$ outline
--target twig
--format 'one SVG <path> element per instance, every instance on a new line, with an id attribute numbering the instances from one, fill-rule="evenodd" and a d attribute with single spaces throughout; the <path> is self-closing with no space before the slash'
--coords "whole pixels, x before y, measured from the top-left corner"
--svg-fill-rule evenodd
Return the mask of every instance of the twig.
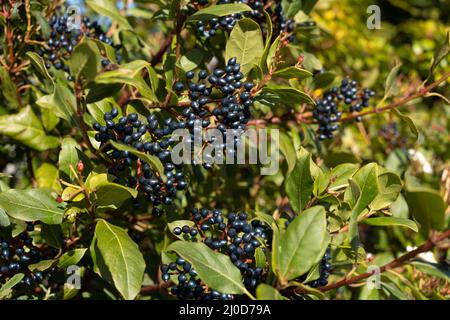
<path id="1" fill-rule="evenodd" d="M 424 252 L 430 251 L 433 248 L 440 242 L 450 237 L 450 230 L 448 230 L 438 236 L 431 238 L 426 242 L 417 248 L 383 266 L 379 269 L 381 273 L 382 272 L 398 267 L 402 265 L 418 255 Z M 333 284 L 332 284 L 318 288 L 319 291 L 325 292 L 355 283 L 368 278 L 373 275 L 375 271 L 369 272 L 353 277 L 349 278 L 345 278 Z M 298 293 L 302 293 L 302 288 L 297 288 L 293 290 Z"/>
<path id="2" fill-rule="evenodd" d="M 164 290 L 168 288 L 174 284 L 172 281 L 166 281 L 168 282 L 163 282 L 158 284 L 147 286 L 142 287 L 140 291 L 141 294 L 146 294 L 153 293 L 159 291 Z"/>
<path id="3" fill-rule="evenodd" d="M 342 122 L 353 120 L 357 117 L 361 117 L 366 115 L 378 113 L 388 110 L 394 109 L 410 102 L 411 101 L 426 95 L 441 84 L 447 80 L 450 76 L 450 72 L 446 72 L 442 77 L 430 85 L 426 87 L 421 89 L 417 92 L 413 94 L 403 98 L 397 101 L 380 108 L 376 108 L 371 110 L 361 112 L 352 114 L 340 120 Z"/>

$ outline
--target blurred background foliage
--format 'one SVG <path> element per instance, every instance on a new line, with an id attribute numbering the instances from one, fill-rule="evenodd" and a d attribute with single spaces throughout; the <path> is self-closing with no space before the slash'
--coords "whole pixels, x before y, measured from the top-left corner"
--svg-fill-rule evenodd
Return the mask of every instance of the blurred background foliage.
<path id="1" fill-rule="evenodd" d="M 348 76 L 377 91 L 377 101 L 382 101 L 386 79 L 395 65 L 401 64 L 395 83 L 394 95 L 385 101 L 387 103 L 416 92 L 428 76 L 433 55 L 445 41 L 450 24 L 450 2 L 446 0 L 319 0 L 311 12 L 298 14 L 295 18 L 298 23 L 310 21 L 316 24 L 298 28 L 296 41 L 285 50 L 283 58 L 290 62 L 302 57 L 304 67 L 321 74 L 326 73 L 330 75 L 327 85 L 319 88 L 313 81 L 307 81 L 305 91 L 318 98 L 324 90 Z M 373 161 L 399 174 L 405 183 L 405 190 L 414 186 L 427 187 L 441 193 L 443 201 L 448 203 L 448 183 L 444 173 L 450 171 L 450 79 L 437 89 L 438 95 L 415 100 L 398 110 L 412 119 L 418 131 L 417 140 L 412 132 L 410 123 L 393 112 L 385 112 L 364 117 L 362 122 L 343 124 L 331 142 L 319 143 L 315 138 L 316 125 L 304 124 L 297 126 L 287 122 L 277 125 L 284 128 L 297 150 L 301 145 L 313 153 L 316 164 L 330 167 L 349 162 L 365 164 Z M 283 170 L 278 175 L 261 177 L 258 168 L 247 166 L 221 166 L 212 174 L 196 167 L 189 167 L 191 179 L 190 192 L 179 200 L 179 205 L 167 214 L 169 218 L 188 210 L 194 204 L 231 210 L 259 210 L 269 213 L 284 207 L 282 186 L 287 165 L 283 162 Z M 326 294 L 331 298 L 347 299 L 354 298 L 368 299 L 389 298 L 441 298 L 450 296 L 449 249 L 421 257 L 428 262 L 414 263 L 404 268 L 402 273 L 387 272 L 381 277 L 390 279 L 385 283 L 396 283 L 398 287 L 385 288 L 381 291 L 344 287 Z M 135 1 L 124 11 L 126 1 L 118 1 L 118 6 L 127 17 L 134 30 L 114 33 L 113 38 L 123 44 L 124 60 L 143 59 L 149 61 L 158 51 L 167 34 L 168 24 L 155 1 Z M 363 226 L 362 238 L 366 252 L 372 259 L 366 263 L 380 266 L 425 241 L 428 235 L 401 229 Z M 0 170 L 5 175 L 14 177 L 8 181 L 11 186 L 22 189 L 31 183 L 23 173 L 28 166 L 24 160 L 26 150 L 1 136 L 0 147 Z M 225 35 L 218 35 L 206 47 L 200 48 L 192 25 L 183 35 L 184 55 L 195 49 L 199 49 L 206 62 L 224 47 Z M 381 30 L 367 29 L 367 7 L 375 4 L 381 8 Z M 407 204 L 404 193 L 391 207 L 392 216 L 408 218 L 413 208 Z M 341 279 L 349 269 L 348 260 L 336 255 L 333 260 L 334 268 L 330 282 Z M 450 57 L 446 56 L 427 83 L 431 83 L 450 70 Z M 269 111 L 262 106 L 257 106 L 255 117 L 265 117 L 267 113 L 284 114 L 290 110 L 281 105 Z M 157 251 L 163 240 L 157 228 L 150 231 L 154 241 L 159 243 L 151 252 Z M 439 263 L 443 267 L 439 275 L 435 269 L 431 272 L 425 263 Z M 96 16 L 80 1 L 68 1 L 79 6 L 90 15 Z M 102 24 L 109 28 L 112 22 L 103 18 Z M 161 74 L 165 64 L 160 64 L 155 68 Z M 447 209 L 445 225 L 449 224 L 449 213 Z M 0 115 L 11 111 L 0 108 Z"/>

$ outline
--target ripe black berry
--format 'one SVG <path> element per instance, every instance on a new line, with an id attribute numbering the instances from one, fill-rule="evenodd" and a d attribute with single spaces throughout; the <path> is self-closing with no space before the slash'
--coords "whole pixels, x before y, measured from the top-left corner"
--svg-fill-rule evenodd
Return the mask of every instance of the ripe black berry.
<path id="1" fill-rule="evenodd" d="M 36 287 L 45 280 L 48 281 L 53 276 L 57 269 L 51 269 L 44 272 L 37 271 L 33 272 L 28 269 L 29 265 L 37 263 L 43 260 L 46 260 L 54 258 L 58 252 L 51 248 L 45 247 L 37 247 L 33 245 L 33 240 L 28 233 L 34 231 L 34 225 L 31 223 L 27 223 L 26 231 L 23 232 L 16 237 L 4 238 L 0 236 L 0 286 L 6 282 L 16 274 L 23 273 L 25 276 L 14 290 L 28 292 Z"/>
<path id="2" fill-rule="evenodd" d="M 70 28 L 71 26 L 66 15 L 55 15 L 50 18 L 49 25 L 51 30 L 49 39 L 47 41 L 47 47 L 37 49 L 37 53 L 46 60 L 46 67 L 50 69 L 52 65 L 57 70 L 62 70 L 67 73 L 69 73 L 69 68 L 65 63 L 70 57 L 74 48 L 84 37 L 98 40 L 114 47 L 116 54 L 117 61 L 120 63 L 121 57 L 118 51 L 121 46 L 113 46 L 113 42 L 111 38 L 109 38 L 96 21 L 91 21 L 89 17 L 84 16 L 78 29 Z M 111 62 L 106 58 L 104 58 L 101 63 L 103 67 L 107 67 Z M 67 78 L 70 82 L 74 80 L 73 75 L 68 75 Z M 41 36 L 37 36 L 37 40 L 43 40 Z"/>
<path id="3" fill-rule="evenodd" d="M 370 103 L 370 99 L 375 95 L 375 92 L 366 88 L 359 91 L 357 82 L 348 78 L 342 80 L 340 87 L 334 87 L 323 94 L 322 98 L 316 100 L 316 109 L 313 111 L 313 115 L 319 126 L 317 132 L 317 136 L 319 140 L 329 139 L 333 138 L 333 134 L 339 127 L 338 123 L 344 111 L 353 112 L 361 112 L 363 108 L 368 107 Z M 361 117 L 357 117 L 355 121 L 361 121 Z M 346 110 L 343 110 L 342 104 L 346 105 Z"/>

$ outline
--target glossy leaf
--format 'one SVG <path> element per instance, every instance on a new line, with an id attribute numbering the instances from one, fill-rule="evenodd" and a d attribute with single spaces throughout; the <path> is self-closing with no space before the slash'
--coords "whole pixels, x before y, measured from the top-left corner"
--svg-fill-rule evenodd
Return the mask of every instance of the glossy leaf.
<path id="1" fill-rule="evenodd" d="M 298 215 L 289 225 L 281 240 L 277 259 L 278 263 L 276 273 L 279 279 L 283 282 L 294 279 L 306 273 L 322 258 L 324 243 L 328 241 L 326 226 L 326 218 L 325 209 L 319 205 L 308 209 Z"/>
<path id="2" fill-rule="evenodd" d="M 233 29 L 230 35 L 230 37 L 226 45 L 225 57 L 227 61 L 231 58 L 236 57 L 239 64 L 241 64 L 241 71 L 245 76 L 253 67 L 253 65 L 258 64 L 263 54 L 264 46 L 261 29 L 257 23 L 251 19 L 246 18 L 239 21 Z"/>
<path id="3" fill-rule="evenodd" d="M 10 189 L 10 190 L 0 193 L 0 207 L 6 211 L 8 215 L 14 218 L 25 221 L 41 221 L 48 224 L 61 224 L 63 217 L 64 210 L 62 204 L 58 203 L 53 195 L 51 190 L 47 189 L 34 189 L 22 190 Z"/>
<path id="4" fill-rule="evenodd" d="M 229 3 L 227 4 L 223 4 L 210 6 L 200 10 L 195 13 L 188 18 L 188 21 L 209 20 L 216 17 L 220 17 L 237 13 L 246 12 L 251 11 L 251 9 L 248 5 L 239 3 Z"/>
<path id="5" fill-rule="evenodd" d="M 284 104 L 300 104 L 307 103 L 305 104 L 315 105 L 314 100 L 306 93 L 294 88 L 290 87 L 282 86 L 271 85 L 264 88 L 262 92 L 268 92 L 277 95 Z"/>
<path id="6" fill-rule="evenodd" d="M 58 264 L 58 268 L 66 269 L 70 266 L 78 264 L 84 256 L 87 250 L 86 248 L 83 248 L 79 249 L 75 249 L 64 253 L 59 259 Z"/>
<path id="7" fill-rule="evenodd" d="M 418 227 L 416 223 L 412 220 L 408 219 L 392 217 L 374 217 L 376 218 L 371 218 L 363 220 L 362 219 L 362 223 L 372 226 L 399 226 L 408 228 L 416 232 L 418 232 Z"/>
<path id="8" fill-rule="evenodd" d="M 107 16 L 119 24 L 122 29 L 127 30 L 132 30 L 131 26 L 125 17 L 122 16 L 117 8 L 115 0 L 86 0 L 86 4 L 92 9 L 98 13 L 103 16 Z"/>
<path id="9" fill-rule="evenodd" d="M 273 73 L 274 76 L 283 78 L 288 79 L 295 79 L 302 80 L 308 78 L 312 76 L 312 74 L 310 71 L 294 66 L 290 66 L 292 67 L 287 67 L 283 69 L 277 71 Z"/>
<path id="10" fill-rule="evenodd" d="M 288 299 L 280 294 L 278 290 L 277 290 L 273 287 L 269 285 L 262 283 L 257 288 L 256 292 L 256 296 L 258 300 L 288 300 Z"/>
<path id="11" fill-rule="evenodd" d="M 29 147 L 38 151 L 43 151 L 55 148 L 59 146 L 59 139 L 53 136 L 47 135 L 40 121 L 31 108 L 28 105 L 16 114 L 0 116 L 0 134 L 8 136 Z"/>
<path id="12" fill-rule="evenodd" d="M 94 261 L 95 271 L 105 280 L 113 284 L 125 300 L 134 299 L 139 292 L 142 284 L 145 267 L 145 262 L 142 255 L 138 247 L 129 236 L 125 230 L 101 219 L 96 223 L 95 236 L 91 244 L 90 251 Z"/>
<path id="13" fill-rule="evenodd" d="M 231 261 L 227 255 L 215 252 L 202 243 L 193 243 L 182 241 L 176 241 L 167 248 L 167 251 L 173 251 L 189 262 L 197 272 L 199 276 L 205 283 L 208 287 L 221 292 L 231 294 L 241 294 L 248 293 L 242 282 L 240 271 Z"/>
<path id="14" fill-rule="evenodd" d="M 311 154 L 306 151 L 302 149 L 301 153 L 298 157 L 295 167 L 286 180 L 285 188 L 289 199 L 289 202 L 292 208 L 296 213 L 300 213 L 302 209 L 306 206 L 312 194 L 313 188 L 313 179 L 311 173 L 310 166 L 311 158 Z"/>

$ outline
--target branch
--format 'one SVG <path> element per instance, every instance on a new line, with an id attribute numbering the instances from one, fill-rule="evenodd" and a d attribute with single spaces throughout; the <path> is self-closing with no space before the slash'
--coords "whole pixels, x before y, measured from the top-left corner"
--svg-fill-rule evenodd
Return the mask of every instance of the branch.
<path id="1" fill-rule="evenodd" d="M 394 109 L 410 102 L 411 101 L 426 95 L 430 92 L 435 88 L 447 80 L 450 76 L 450 72 L 446 72 L 442 77 L 430 85 L 409 96 L 403 98 L 397 101 L 387 105 L 383 107 L 377 108 L 370 110 L 352 114 L 344 118 L 340 119 L 341 122 L 349 121 L 355 119 L 356 117 L 383 112 L 384 111 Z"/>
<path id="2" fill-rule="evenodd" d="M 146 294 L 153 293 L 158 291 L 167 289 L 168 288 L 174 284 L 172 281 L 169 281 L 165 282 L 161 282 L 163 283 L 147 286 L 142 287 L 140 291 L 141 294 Z"/>
<path id="3" fill-rule="evenodd" d="M 424 252 L 430 251 L 433 248 L 440 242 L 450 237 L 450 229 L 440 235 L 434 238 L 430 238 L 429 240 L 417 248 L 396 259 L 385 265 L 380 268 L 380 272 L 384 272 L 391 269 L 398 267 L 402 265 L 418 255 Z M 352 284 L 368 278 L 373 275 L 376 271 L 366 273 L 353 277 L 349 278 L 345 278 L 333 284 L 332 284 L 318 288 L 318 290 L 324 292 L 328 291 Z M 302 288 L 297 288 L 293 290 L 298 293 L 302 293 Z"/>

